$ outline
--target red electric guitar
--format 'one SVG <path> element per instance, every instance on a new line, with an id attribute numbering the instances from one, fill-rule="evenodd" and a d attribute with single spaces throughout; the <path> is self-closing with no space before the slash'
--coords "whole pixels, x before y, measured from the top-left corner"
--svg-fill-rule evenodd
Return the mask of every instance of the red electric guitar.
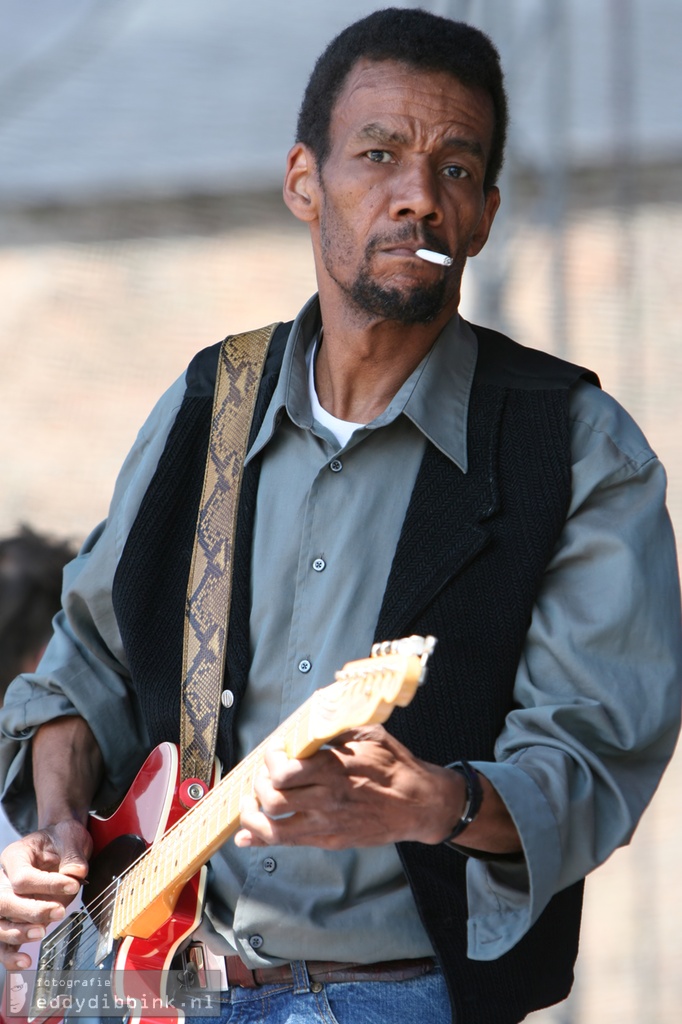
<path id="1" fill-rule="evenodd" d="M 107 819 L 92 814 L 89 826 L 95 846 L 89 876 L 80 899 L 74 901 L 65 920 L 55 925 L 43 940 L 23 947 L 31 956 L 35 969 L 7 974 L 3 1006 L 5 1024 L 100 1018 L 120 1018 L 154 1024 L 173 1018 L 214 1015 L 220 981 L 203 946 L 188 942 L 202 915 L 207 861 L 238 828 L 240 800 L 251 792 L 270 740 L 277 739 L 291 757 L 304 758 L 347 729 L 386 721 L 395 705 L 407 706 L 425 676 L 426 663 L 435 643 L 434 638 L 413 637 L 373 647 L 371 658 L 349 662 L 330 685 L 317 691 L 233 770 L 205 792 L 180 783 L 178 747 L 165 742 L 151 752 L 119 808 Z"/>

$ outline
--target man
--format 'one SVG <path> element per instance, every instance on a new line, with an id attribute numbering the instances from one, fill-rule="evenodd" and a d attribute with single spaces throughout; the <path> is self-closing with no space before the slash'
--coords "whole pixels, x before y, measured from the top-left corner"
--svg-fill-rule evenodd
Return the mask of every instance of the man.
<path id="1" fill-rule="evenodd" d="M 14 973 L 9 975 L 9 1004 L 11 1013 L 18 1015 L 24 1009 L 27 997 L 28 984 L 21 973 Z"/>
<path id="2" fill-rule="evenodd" d="M 478 30 L 412 9 L 376 12 L 343 32 L 319 59 L 306 92 L 283 186 L 286 204 L 310 229 L 320 294 L 274 336 L 262 381 L 242 487 L 218 750 L 227 768 L 246 754 L 346 660 L 367 654 L 372 640 L 428 632 L 439 638 L 426 687 L 383 727 L 355 731 L 304 761 L 290 759 L 275 746 L 242 813 L 241 830 L 214 856 L 206 912 L 196 935 L 227 962 L 229 1011 L 262 1019 L 417 1020 L 512 1023 L 569 992 L 580 917 L 581 879 L 631 834 L 672 752 L 678 725 L 680 651 L 679 594 L 662 468 L 629 417 L 595 386 L 593 375 L 462 321 L 457 314 L 463 265 L 485 245 L 496 213 L 507 113 L 498 56 Z M 15 681 L 3 720 L 6 805 L 22 829 L 43 828 L 5 851 L 0 926 L 4 962 L 14 970 L 30 966 L 17 946 L 59 917 L 87 870 L 86 812 L 122 794 L 144 751 L 161 740 L 177 740 L 184 601 L 208 437 L 217 351 L 202 352 L 148 420 L 119 478 L 108 522 L 93 535 L 68 571 L 60 629 L 35 676 Z M 448 268 L 416 256 L 420 248 L 452 258 Z M 36 813 L 26 794 L 36 784 Z"/>

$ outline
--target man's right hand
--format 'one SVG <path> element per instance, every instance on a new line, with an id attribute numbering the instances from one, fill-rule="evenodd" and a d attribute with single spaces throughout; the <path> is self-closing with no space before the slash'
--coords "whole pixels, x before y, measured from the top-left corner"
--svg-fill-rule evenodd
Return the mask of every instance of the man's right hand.
<path id="1" fill-rule="evenodd" d="M 7 847 L 0 858 L 2 869 L 0 876 L 0 960 L 8 970 L 23 969 L 31 966 L 30 956 L 18 948 L 25 943 L 43 938 L 49 925 L 65 917 L 65 909 L 78 892 L 88 870 L 88 860 L 92 847 L 92 840 L 86 828 L 78 820 L 70 819 L 32 833 Z"/>
<path id="2" fill-rule="evenodd" d="M 77 716 L 66 716 L 40 726 L 32 741 L 33 773 L 39 829 L 7 847 L 0 857 L 0 962 L 11 970 L 31 967 L 29 954 L 18 951 L 24 943 L 41 939 L 48 925 L 65 917 L 65 909 L 74 898 L 88 872 L 88 859 L 92 851 L 92 841 L 86 826 L 92 799 L 102 774 L 102 757 L 94 735 L 85 720 Z"/>

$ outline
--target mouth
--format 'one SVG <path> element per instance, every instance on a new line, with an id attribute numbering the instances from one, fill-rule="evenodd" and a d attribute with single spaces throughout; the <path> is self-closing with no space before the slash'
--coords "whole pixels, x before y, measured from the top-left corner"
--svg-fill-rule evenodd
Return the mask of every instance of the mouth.
<path id="1" fill-rule="evenodd" d="M 417 243 L 412 244 L 408 243 L 395 243 L 380 250 L 384 254 L 403 257 L 410 257 L 416 255 L 416 249 L 419 247 Z"/>
<path id="2" fill-rule="evenodd" d="M 383 254 L 404 259 L 415 258 L 418 262 L 425 261 L 445 267 L 450 266 L 453 261 L 449 255 L 434 248 L 427 248 L 425 243 L 417 242 L 413 243 L 398 243 L 380 250 Z"/>

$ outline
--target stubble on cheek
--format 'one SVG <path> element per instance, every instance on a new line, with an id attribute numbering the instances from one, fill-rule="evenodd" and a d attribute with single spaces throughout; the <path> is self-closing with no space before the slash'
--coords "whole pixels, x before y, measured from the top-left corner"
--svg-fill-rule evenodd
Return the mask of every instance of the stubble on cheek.
<path id="1" fill-rule="evenodd" d="M 348 298 L 357 312 L 369 317 L 390 320 L 407 325 L 431 322 L 442 310 L 446 300 L 447 278 L 445 272 L 431 284 L 391 285 L 390 279 L 380 281 L 373 266 L 376 253 L 385 245 L 415 240 L 414 228 L 410 227 L 389 239 L 376 236 L 368 240 L 359 260 L 354 242 L 340 225 L 334 223 L 334 219 L 327 214 L 321 219 L 320 230 L 321 254 L 327 273 Z"/>

